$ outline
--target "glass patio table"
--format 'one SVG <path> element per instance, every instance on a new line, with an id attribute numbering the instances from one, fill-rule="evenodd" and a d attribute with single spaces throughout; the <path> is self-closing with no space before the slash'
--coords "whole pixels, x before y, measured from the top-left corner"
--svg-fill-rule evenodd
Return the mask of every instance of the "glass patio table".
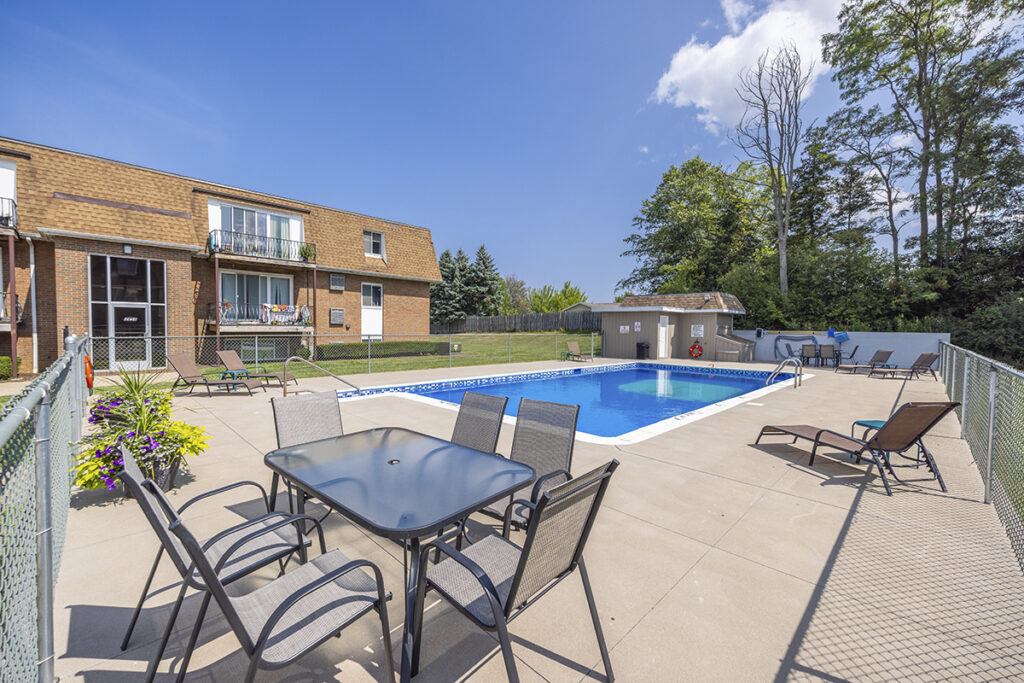
<path id="1" fill-rule="evenodd" d="M 529 466 L 498 456 L 457 445 L 447 441 L 402 428 L 378 428 L 277 450 L 265 455 L 265 464 L 274 472 L 269 500 L 276 501 L 280 477 L 284 477 L 302 492 L 297 497 L 299 514 L 303 513 L 305 497 L 314 497 L 368 531 L 409 545 L 410 557 L 406 589 L 401 676 L 403 682 L 415 675 L 413 651 L 414 631 L 421 624 L 423 604 L 416 604 L 416 588 L 420 570 L 420 539 L 433 536 L 446 527 L 503 498 L 533 481 L 535 473 Z"/>

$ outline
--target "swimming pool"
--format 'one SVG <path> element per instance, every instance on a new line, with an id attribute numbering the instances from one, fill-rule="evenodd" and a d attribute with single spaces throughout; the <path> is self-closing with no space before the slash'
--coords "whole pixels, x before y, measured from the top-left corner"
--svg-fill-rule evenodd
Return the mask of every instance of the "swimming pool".
<path id="1" fill-rule="evenodd" d="M 400 391 L 457 405 L 467 390 L 509 397 L 505 414 L 515 417 L 521 398 L 581 405 L 577 431 L 600 437 L 621 437 L 647 430 L 661 422 L 703 411 L 710 407 L 734 403 L 733 399 L 748 400 L 750 393 L 773 389 L 792 375 L 782 374 L 771 388 L 765 384 L 770 373 L 761 371 L 678 366 L 649 363 L 626 363 L 543 372 L 456 380 L 364 390 L 364 394 Z M 679 425 L 668 424 L 661 431 Z"/>

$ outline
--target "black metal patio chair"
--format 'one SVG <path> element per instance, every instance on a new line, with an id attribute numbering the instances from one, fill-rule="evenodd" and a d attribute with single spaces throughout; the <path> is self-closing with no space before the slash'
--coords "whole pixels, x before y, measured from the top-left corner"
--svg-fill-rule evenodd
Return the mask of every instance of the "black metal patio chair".
<path id="1" fill-rule="evenodd" d="M 536 471 L 536 477 L 529 500 L 536 502 L 545 491 L 571 478 L 571 468 L 579 406 L 521 398 L 509 458 L 528 465 Z M 480 511 L 503 521 L 503 535 L 508 536 L 511 527 L 524 528 L 529 519 L 530 509 L 520 505 L 513 505 L 511 496 Z"/>
<path id="2" fill-rule="evenodd" d="M 589 535 L 612 474 L 619 463 L 615 460 L 545 491 L 537 501 L 517 501 L 533 510 L 524 546 L 520 547 L 498 534 L 491 534 L 460 551 L 447 543 L 459 533 L 458 529 L 421 547 L 424 571 L 417 579 L 417 607 L 423 603 L 427 586 L 435 590 L 461 613 L 483 629 L 497 633 L 509 681 L 518 682 L 518 678 L 507 625 L 578 568 L 586 596 L 607 679 L 610 683 L 614 677 L 583 555 Z M 413 652 L 413 674 L 417 670 L 423 627 L 421 622 L 416 624 Z M 447 557 L 435 565 L 426 565 L 426 555 L 434 548 Z"/>
<path id="3" fill-rule="evenodd" d="M 170 524 L 170 530 L 180 542 L 208 588 L 200 608 L 200 619 L 208 607 L 211 598 L 215 600 L 250 661 L 244 681 L 252 681 L 259 669 L 272 670 L 281 668 L 297 660 L 371 611 L 377 611 L 381 623 L 384 666 L 389 680 L 394 680 L 390 633 L 386 604 L 390 596 L 385 593 L 381 572 L 376 565 L 366 560 L 350 560 L 338 550 L 324 552 L 316 558 L 248 593 L 238 596 L 228 595 L 219 576 L 223 566 L 246 541 L 271 533 L 272 529 L 259 530 L 234 543 L 219 560 L 214 560 L 179 519 Z M 196 632 L 192 633 L 184 658 L 186 662 L 195 646 Z"/>
<path id="4" fill-rule="evenodd" d="M 205 581 L 193 570 L 192 562 L 176 538 L 169 533 L 169 526 L 184 511 L 200 501 L 228 491 L 248 486 L 258 489 L 267 513 L 227 528 L 202 544 L 206 552 L 218 566 L 220 581 L 229 584 L 277 561 L 283 573 L 285 561 L 308 541 L 290 526 L 302 522 L 303 518 L 279 512 L 270 512 L 266 494 L 262 486 L 252 481 L 242 481 L 201 494 L 175 509 L 163 492 L 152 480 L 146 479 L 132 456 L 122 449 L 124 468 L 118 475 L 141 508 L 161 544 L 131 618 L 120 649 L 126 650 L 163 554 L 167 553 L 182 579 L 181 588 L 172 609 L 159 646 L 150 664 L 147 680 L 151 680 L 161 659 L 188 588 L 207 591 Z M 201 612 L 196 621 L 193 640 L 198 635 L 204 616 Z M 228 551 L 237 546 L 245 551 L 229 557 Z M 182 663 L 179 680 L 184 676 L 188 662 L 187 657 Z M 269 532 L 249 538 L 254 529 Z"/>
<path id="5" fill-rule="evenodd" d="M 271 402 L 278 448 L 284 448 L 345 435 L 337 392 L 329 391 L 287 397 L 273 397 Z M 285 479 L 290 511 L 294 511 L 293 488 L 290 482 Z M 325 520 L 329 510 L 320 521 Z"/>
<path id="6" fill-rule="evenodd" d="M 508 397 L 486 395 L 468 391 L 463 396 L 451 439 L 453 443 L 489 453 L 495 453 Z"/>

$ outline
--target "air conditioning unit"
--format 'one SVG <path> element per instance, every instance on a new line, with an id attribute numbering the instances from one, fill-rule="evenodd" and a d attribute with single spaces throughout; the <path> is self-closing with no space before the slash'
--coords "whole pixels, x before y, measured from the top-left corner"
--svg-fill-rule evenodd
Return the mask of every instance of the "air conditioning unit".
<path id="1" fill-rule="evenodd" d="M 343 274 L 332 273 L 330 276 L 329 287 L 331 291 L 345 291 L 345 275 Z"/>

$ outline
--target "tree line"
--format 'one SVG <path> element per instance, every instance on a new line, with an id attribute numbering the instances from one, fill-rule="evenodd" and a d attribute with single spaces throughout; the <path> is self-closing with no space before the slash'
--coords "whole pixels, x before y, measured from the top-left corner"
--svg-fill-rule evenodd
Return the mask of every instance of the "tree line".
<path id="1" fill-rule="evenodd" d="M 586 301 L 586 293 L 568 280 L 559 289 L 547 284 L 537 288 L 531 288 L 513 274 L 502 276 L 485 246 L 481 244 L 472 261 L 460 247 L 453 256 L 448 249 L 442 253 L 438 261 L 442 281 L 430 286 L 430 320 L 435 323 L 446 323 L 472 316 L 507 315 L 556 312 L 579 302 Z"/>
<path id="2" fill-rule="evenodd" d="M 747 110 L 731 139 L 747 159 L 731 169 L 696 157 L 668 169 L 653 195 L 644 201 L 625 244 L 638 263 L 618 287 L 660 293 L 721 289 L 737 295 L 748 311 L 744 324 L 777 329 L 821 329 L 829 326 L 866 330 L 951 331 L 953 342 L 1015 364 L 1024 364 L 1024 130 L 1020 124 L 1024 101 L 1024 18 L 1020 3 L 1001 0 L 848 0 L 840 11 L 837 31 L 822 36 L 823 54 L 841 94 L 841 106 L 822 121 L 806 122 L 800 106 L 813 68 L 790 44 L 768 53 L 741 75 L 738 93 Z"/>

